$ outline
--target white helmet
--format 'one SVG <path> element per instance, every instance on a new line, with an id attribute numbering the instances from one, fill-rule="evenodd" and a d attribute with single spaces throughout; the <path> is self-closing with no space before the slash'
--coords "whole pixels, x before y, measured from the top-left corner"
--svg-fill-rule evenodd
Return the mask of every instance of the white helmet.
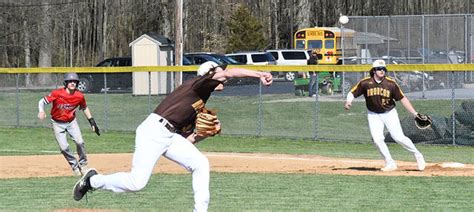
<path id="1" fill-rule="evenodd" d="M 384 67 L 386 67 L 386 64 L 384 60 L 375 60 L 372 65 L 373 68 Z"/>
<path id="2" fill-rule="evenodd" d="M 218 64 L 212 61 L 208 61 L 200 65 L 197 71 L 197 75 L 200 76 L 202 76 L 208 73 L 209 71 L 214 70 L 218 67 L 222 67 L 220 68 L 225 69 L 227 65 L 227 64 L 218 65 Z"/>

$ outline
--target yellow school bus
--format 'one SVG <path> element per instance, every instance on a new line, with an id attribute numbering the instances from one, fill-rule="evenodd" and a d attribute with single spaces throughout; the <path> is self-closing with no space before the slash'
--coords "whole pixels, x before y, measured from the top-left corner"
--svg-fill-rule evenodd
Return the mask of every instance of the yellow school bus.
<path id="1" fill-rule="evenodd" d="M 294 35 L 294 45 L 295 49 L 306 49 L 308 50 L 319 49 L 323 57 L 318 60 L 319 64 L 325 64 L 329 65 L 340 64 L 340 60 L 338 59 L 342 56 L 341 35 L 341 29 L 336 27 L 314 27 L 312 28 L 306 28 L 298 30 Z M 344 50 L 345 54 L 350 50 L 356 49 L 353 45 L 353 39 L 355 31 L 350 29 L 344 29 L 343 33 L 344 43 Z M 345 55 L 346 57 L 349 55 Z"/>

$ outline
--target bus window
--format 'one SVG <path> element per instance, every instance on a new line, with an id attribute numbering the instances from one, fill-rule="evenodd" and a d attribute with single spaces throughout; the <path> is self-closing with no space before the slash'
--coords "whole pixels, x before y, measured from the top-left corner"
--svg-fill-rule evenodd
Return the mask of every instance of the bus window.
<path id="1" fill-rule="evenodd" d="M 322 47 L 322 41 L 320 40 L 310 40 L 308 41 L 308 45 L 307 49 L 319 49 L 317 48 L 321 49 Z"/>
<path id="2" fill-rule="evenodd" d="M 325 43 L 325 48 L 328 49 L 333 49 L 334 47 L 334 40 L 326 40 Z"/>
<path id="3" fill-rule="evenodd" d="M 303 40 L 298 40 L 297 39 L 295 48 L 300 49 L 305 49 L 305 41 Z"/>

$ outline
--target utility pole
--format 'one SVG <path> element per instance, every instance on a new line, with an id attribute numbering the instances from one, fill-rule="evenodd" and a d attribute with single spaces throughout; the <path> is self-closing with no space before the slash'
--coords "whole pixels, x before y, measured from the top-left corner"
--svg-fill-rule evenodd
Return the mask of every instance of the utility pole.
<path id="1" fill-rule="evenodd" d="M 175 22 L 175 65 L 180 66 L 182 66 L 183 56 L 183 4 L 183 0 L 177 0 L 176 3 L 176 8 L 175 15 L 176 13 Z M 182 72 L 176 72 L 175 79 L 175 88 L 182 84 Z"/>

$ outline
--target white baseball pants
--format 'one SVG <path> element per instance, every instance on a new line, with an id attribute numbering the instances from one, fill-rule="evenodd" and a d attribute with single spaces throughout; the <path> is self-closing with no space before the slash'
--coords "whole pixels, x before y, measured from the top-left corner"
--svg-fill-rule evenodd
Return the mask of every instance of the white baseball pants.
<path id="1" fill-rule="evenodd" d="M 390 111 L 383 113 L 375 113 L 368 110 L 368 120 L 370 132 L 374 142 L 380 153 L 384 159 L 386 164 L 395 164 L 395 163 L 384 140 L 384 127 L 386 126 L 392 138 L 405 149 L 414 154 L 415 157 L 421 154 L 410 139 L 404 135 L 396 109 L 395 108 Z"/>
<path id="2" fill-rule="evenodd" d="M 180 165 L 192 173 L 192 185 L 194 193 L 194 211 L 207 211 L 210 197 L 209 190 L 210 169 L 208 159 L 189 141 L 182 136 L 171 132 L 159 122 L 160 116 L 156 114 L 152 113 L 140 124 L 136 130 L 135 149 L 133 156 L 131 172 L 122 172 L 109 175 L 96 175 L 90 178 L 91 187 L 116 192 L 131 192 L 138 191 L 144 188 L 149 180 L 155 165 L 162 155 Z"/>

